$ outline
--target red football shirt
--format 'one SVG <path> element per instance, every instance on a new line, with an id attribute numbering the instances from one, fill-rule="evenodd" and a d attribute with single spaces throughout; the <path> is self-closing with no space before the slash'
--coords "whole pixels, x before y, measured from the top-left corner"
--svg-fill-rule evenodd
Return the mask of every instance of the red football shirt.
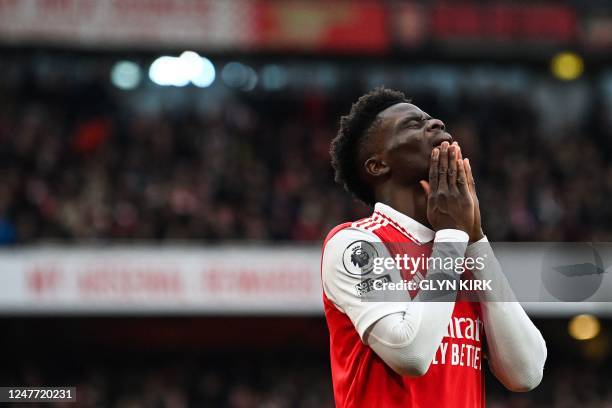
<path id="1" fill-rule="evenodd" d="M 364 289 L 363 282 L 365 276 L 355 273 L 354 266 L 347 263 L 347 251 L 358 242 L 365 241 L 382 243 L 393 257 L 399 252 L 429 255 L 434 235 L 433 231 L 412 219 L 383 204 L 378 203 L 372 216 L 360 221 L 340 225 L 332 230 L 326 238 L 323 249 L 322 272 L 324 309 L 330 335 L 330 353 L 334 396 L 337 407 L 406 407 L 419 408 L 442 407 L 485 407 L 484 377 L 481 369 L 483 356 L 484 332 L 478 303 L 457 301 L 446 333 L 426 374 L 420 377 L 410 377 L 397 374 L 362 341 L 364 333 L 371 325 L 384 316 L 405 310 L 405 305 L 400 302 L 363 302 L 360 296 Z"/>

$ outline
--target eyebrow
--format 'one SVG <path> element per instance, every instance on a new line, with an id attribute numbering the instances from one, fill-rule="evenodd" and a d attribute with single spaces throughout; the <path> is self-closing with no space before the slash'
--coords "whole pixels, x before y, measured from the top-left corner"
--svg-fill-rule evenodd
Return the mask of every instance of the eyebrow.
<path id="1" fill-rule="evenodd" d="M 404 117 L 399 120 L 396 125 L 396 128 L 400 128 L 404 125 L 413 120 L 421 120 L 419 121 L 429 120 L 433 118 L 429 115 L 423 112 L 421 114 L 414 112 L 415 113 L 411 113 Z"/>

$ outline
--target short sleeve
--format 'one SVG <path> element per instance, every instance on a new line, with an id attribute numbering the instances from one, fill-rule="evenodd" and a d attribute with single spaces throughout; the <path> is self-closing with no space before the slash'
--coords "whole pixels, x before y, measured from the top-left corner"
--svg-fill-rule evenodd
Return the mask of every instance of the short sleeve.
<path id="1" fill-rule="evenodd" d="M 356 228 L 347 228 L 339 232 L 329 240 L 323 250 L 322 265 L 322 272 L 323 290 L 328 299 L 342 312 L 348 316 L 362 340 L 367 329 L 381 318 L 394 313 L 406 311 L 407 307 L 406 302 L 379 302 L 363 300 L 370 285 L 364 285 L 364 281 L 378 278 L 374 271 L 358 269 L 360 265 L 350 262 L 352 254 L 368 253 L 368 248 L 376 248 L 378 257 L 390 257 L 389 253 L 376 235 Z M 406 301 L 411 301 L 407 293 Z M 393 279 L 399 279 L 399 273 Z"/>

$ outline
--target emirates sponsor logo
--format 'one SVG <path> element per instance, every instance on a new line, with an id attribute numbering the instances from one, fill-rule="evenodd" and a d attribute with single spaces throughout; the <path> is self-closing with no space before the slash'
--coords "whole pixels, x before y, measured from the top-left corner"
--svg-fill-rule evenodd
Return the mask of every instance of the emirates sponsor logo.
<path id="1" fill-rule="evenodd" d="M 481 370 L 482 357 L 481 340 L 481 332 L 483 324 L 479 318 L 475 319 L 467 317 L 452 317 L 447 329 L 445 336 L 437 351 L 432 363 L 435 365 L 444 365 L 469 367 L 477 370 Z"/>
<path id="2" fill-rule="evenodd" d="M 453 316 L 447 328 L 447 331 L 444 337 L 473 340 L 480 342 L 480 337 L 481 329 L 483 326 L 483 322 L 478 318 L 474 319 L 467 317 L 455 317 Z"/>

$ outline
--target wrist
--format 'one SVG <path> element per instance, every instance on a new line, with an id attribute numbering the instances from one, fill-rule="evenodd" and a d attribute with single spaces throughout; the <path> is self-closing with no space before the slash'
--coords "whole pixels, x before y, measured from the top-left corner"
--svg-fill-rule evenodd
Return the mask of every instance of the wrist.
<path id="1" fill-rule="evenodd" d="M 436 231 L 434 241 L 437 242 L 455 242 L 468 243 L 469 239 L 469 235 L 464 231 L 460 229 L 454 228 L 447 228 Z"/>
<path id="2" fill-rule="evenodd" d="M 436 232 L 444 230 L 457 230 L 461 231 L 465 233 L 469 236 L 471 237 L 472 235 L 472 230 L 471 226 L 467 226 L 456 223 L 451 221 L 451 222 L 444 223 L 436 225 L 431 225 L 435 232 Z"/>
<path id="3" fill-rule="evenodd" d="M 476 242 L 479 241 L 485 237 L 485 235 L 482 229 L 483 228 L 478 228 L 477 230 L 473 231 L 469 234 L 470 236 L 470 243 Z"/>

